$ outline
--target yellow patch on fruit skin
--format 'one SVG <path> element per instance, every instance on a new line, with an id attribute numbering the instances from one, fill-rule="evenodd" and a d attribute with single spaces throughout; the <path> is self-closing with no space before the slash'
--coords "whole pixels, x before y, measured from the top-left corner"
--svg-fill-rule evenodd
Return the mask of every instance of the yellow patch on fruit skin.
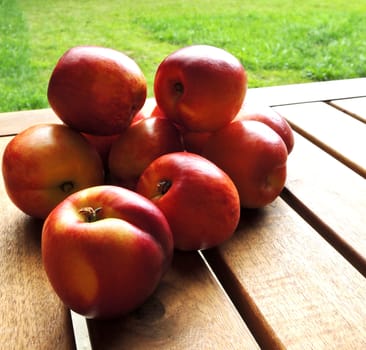
<path id="1" fill-rule="evenodd" d="M 76 251 L 72 252 L 70 250 L 69 255 L 70 260 L 68 263 L 71 268 L 68 272 L 68 277 L 69 288 L 73 296 L 73 300 L 79 300 L 87 307 L 91 305 L 97 297 L 98 291 L 98 280 L 97 275 L 94 269 L 88 261 L 81 254 Z"/>

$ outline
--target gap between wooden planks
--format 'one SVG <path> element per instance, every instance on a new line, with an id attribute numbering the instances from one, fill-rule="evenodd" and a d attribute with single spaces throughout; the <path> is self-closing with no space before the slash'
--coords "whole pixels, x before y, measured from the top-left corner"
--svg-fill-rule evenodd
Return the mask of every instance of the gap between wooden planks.
<path id="1" fill-rule="evenodd" d="M 128 315 L 119 319 L 107 321 L 88 320 L 91 343 L 94 349 L 112 349 L 116 348 L 137 349 L 236 349 L 260 349 L 258 345 L 243 320 L 209 270 L 198 252 L 175 252 L 173 263 L 154 294 L 139 308 Z"/>
<path id="2" fill-rule="evenodd" d="M 337 108 L 342 111 L 349 114 L 355 118 L 361 121 L 366 123 L 366 97 L 359 97 L 357 98 L 343 99 L 331 101 L 327 102 L 334 107 Z M 366 90 L 365 88 L 365 92 L 366 94 Z"/>
<path id="3" fill-rule="evenodd" d="M 279 113 L 288 120 L 294 130 L 298 132 L 352 169 L 366 179 L 366 124 L 354 118 L 323 102 L 315 102 L 313 103 L 297 104 L 285 106 L 281 106 L 273 108 Z"/>
<path id="4" fill-rule="evenodd" d="M 260 211 L 245 211 L 242 222 L 234 237 L 220 247 L 204 252 L 205 257 L 232 298 L 239 311 L 251 329 L 258 333 L 254 333 L 257 339 L 266 340 L 266 336 L 259 333 L 261 321 L 267 324 L 285 348 L 297 348 L 301 349 L 309 347 L 333 349 L 363 349 L 366 345 L 366 325 L 364 321 L 366 317 L 366 310 L 363 306 L 366 295 L 366 281 L 364 277 L 295 212 L 279 198 L 274 203 Z"/>
<path id="5" fill-rule="evenodd" d="M 2 176 L 0 180 L 0 273 L 1 278 L 0 293 L 0 312 L 1 316 L 0 329 L 0 347 L 5 346 L 9 349 L 55 349 L 66 350 L 74 348 L 74 342 L 70 316 L 67 310 L 55 294 L 49 284 L 41 263 L 41 234 L 42 222 L 24 214 L 14 206 L 6 194 Z M 12 137 L 0 137 L 0 159 L 2 159 L 3 150 Z"/>
<path id="6" fill-rule="evenodd" d="M 285 190 L 281 196 L 294 207 L 316 227 L 324 237 L 340 251 L 362 274 L 366 277 L 366 237 L 365 233 L 366 221 L 364 210 L 366 206 L 366 182 L 362 177 L 300 135 L 295 132 L 295 147 L 288 159 L 288 175 Z"/>

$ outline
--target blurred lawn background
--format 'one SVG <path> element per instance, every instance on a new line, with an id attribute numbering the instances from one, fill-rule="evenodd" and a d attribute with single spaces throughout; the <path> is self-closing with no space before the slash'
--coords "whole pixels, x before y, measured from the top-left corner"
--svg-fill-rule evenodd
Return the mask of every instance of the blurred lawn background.
<path id="1" fill-rule="evenodd" d="M 224 48 L 239 58 L 248 72 L 250 87 L 255 87 L 366 76 L 366 0 L 307 0 L 300 2 L 292 0 L 159 0 L 107 0 L 99 1 L 83 0 L 79 1 L 61 0 L 0 0 L 0 112 L 48 107 L 46 92 L 49 77 L 58 59 L 68 48 L 78 45 L 98 45 L 110 47 L 122 51 L 134 59 L 145 73 L 148 83 L 148 95 L 152 96 L 153 79 L 157 66 L 165 56 L 180 47 L 192 44 L 209 44 Z"/>

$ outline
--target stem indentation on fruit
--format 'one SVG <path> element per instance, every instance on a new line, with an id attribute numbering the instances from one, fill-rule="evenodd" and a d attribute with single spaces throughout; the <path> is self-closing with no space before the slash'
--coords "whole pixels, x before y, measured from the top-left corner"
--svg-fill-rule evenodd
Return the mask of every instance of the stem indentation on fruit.
<path id="1" fill-rule="evenodd" d="M 62 192 L 66 193 L 66 194 L 71 192 L 74 188 L 74 183 L 71 181 L 66 181 L 64 182 L 59 186 Z"/>
<path id="2" fill-rule="evenodd" d="M 184 90 L 184 87 L 182 83 L 180 82 L 176 82 L 174 85 L 174 87 L 175 91 L 179 93 L 179 94 L 183 94 Z"/>
<path id="3" fill-rule="evenodd" d="M 98 211 L 99 213 L 102 209 L 102 207 L 99 207 L 95 209 L 92 207 L 84 207 L 80 209 L 79 208 L 79 213 L 83 215 L 85 218 L 87 222 L 94 222 L 98 220 Z"/>
<path id="4" fill-rule="evenodd" d="M 158 182 L 157 187 L 158 192 L 162 195 L 163 195 L 168 192 L 172 184 L 173 183 L 169 180 L 162 180 Z"/>

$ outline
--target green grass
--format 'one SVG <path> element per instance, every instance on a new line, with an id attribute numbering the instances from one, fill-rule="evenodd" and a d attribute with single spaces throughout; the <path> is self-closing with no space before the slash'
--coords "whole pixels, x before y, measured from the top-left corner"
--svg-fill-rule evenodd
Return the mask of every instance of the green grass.
<path id="1" fill-rule="evenodd" d="M 46 93 L 49 76 L 59 57 L 69 48 L 77 45 L 92 44 L 112 47 L 126 53 L 138 63 L 146 76 L 151 97 L 154 74 L 159 63 L 164 57 L 177 48 L 191 44 L 209 44 L 224 48 L 239 58 L 248 72 L 249 87 L 253 87 L 366 76 L 366 5 L 365 1 L 325 0 L 296 2 L 289 0 L 261 0 L 255 1 L 231 0 L 227 1 L 215 0 L 169 0 L 155 1 L 129 0 L 79 1 L 55 0 L 48 2 L 37 0 L 0 0 L 0 111 L 48 107 Z"/>
<path id="2" fill-rule="evenodd" d="M 32 62 L 31 51 L 29 45 L 30 42 L 29 33 L 22 13 L 14 2 L 8 1 L 0 1 L 0 11 L 1 15 L 0 24 L 0 111 L 15 110 L 19 108 L 26 109 L 35 108 L 44 104 L 44 97 L 35 89 L 34 84 L 38 80 L 37 72 L 32 66 Z"/>

